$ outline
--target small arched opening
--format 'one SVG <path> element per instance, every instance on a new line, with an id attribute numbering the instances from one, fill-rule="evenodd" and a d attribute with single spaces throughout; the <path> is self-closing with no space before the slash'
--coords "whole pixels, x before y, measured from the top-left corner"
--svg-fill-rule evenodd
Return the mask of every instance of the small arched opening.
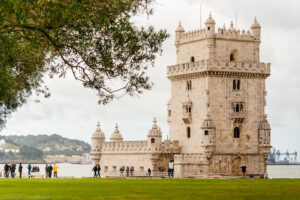
<path id="1" fill-rule="evenodd" d="M 155 143 L 155 138 L 151 138 L 151 142 L 152 144 Z"/>
<path id="2" fill-rule="evenodd" d="M 190 127 L 187 127 L 187 138 L 191 138 L 191 131 Z"/>
<path id="3" fill-rule="evenodd" d="M 240 108 L 239 104 L 236 104 L 235 110 L 236 112 L 240 112 Z"/>
<path id="4" fill-rule="evenodd" d="M 237 50 L 235 49 L 231 51 L 230 56 L 230 61 L 236 61 L 237 59 Z"/>
<path id="5" fill-rule="evenodd" d="M 233 90 L 236 90 L 236 80 L 233 80 Z"/>
<path id="6" fill-rule="evenodd" d="M 237 90 L 241 89 L 240 88 L 240 80 L 237 80 Z"/>
<path id="7" fill-rule="evenodd" d="M 194 56 L 191 56 L 190 61 L 190 62 L 194 63 L 192 62 L 195 62 L 195 60 Z"/>
<path id="8" fill-rule="evenodd" d="M 234 138 L 240 138 L 240 131 L 239 127 L 235 127 L 234 130 Z"/>

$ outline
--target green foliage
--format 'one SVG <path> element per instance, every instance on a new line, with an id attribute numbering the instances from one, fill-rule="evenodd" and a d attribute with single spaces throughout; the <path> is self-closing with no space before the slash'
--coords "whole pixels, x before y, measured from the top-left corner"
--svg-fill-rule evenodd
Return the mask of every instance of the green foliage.
<path id="1" fill-rule="evenodd" d="M 105 104 L 111 101 L 116 97 L 125 94 L 133 95 L 140 94 L 146 89 L 151 89 L 151 84 L 145 73 L 149 65 L 153 65 L 157 54 L 161 52 L 162 43 L 168 36 L 165 30 L 155 31 L 153 27 L 137 27 L 132 21 L 133 16 L 144 14 L 152 15 L 152 8 L 153 0 L 87 0 L 83 1 L 73 0 L 43 0 L 39 1 L 33 0 L 2 0 L 0 4 L 0 127 L 4 125 L 7 117 L 27 100 L 32 93 L 42 94 L 46 97 L 50 95 L 47 88 L 43 83 L 42 79 L 45 74 L 62 77 L 70 70 L 76 79 L 82 82 L 85 87 L 96 90 L 99 98 L 99 104 Z"/>
<path id="2" fill-rule="evenodd" d="M 98 179 L 93 178 L 75 179 L 63 179 L 3 179 L 0 183 L 0 197 L 7 199 L 17 199 L 21 198 L 26 199 L 97 199 L 162 199 L 167 199 L 192 200 L 190 199 L 205 200 L 209 199 L 236 200 L 247 199 L 260 200 L 273 199 L 271 200 L 294 199 L 300 199 L 300 180 L 251 180 L 247 179 L 231 180 L 171 179 Z"/>

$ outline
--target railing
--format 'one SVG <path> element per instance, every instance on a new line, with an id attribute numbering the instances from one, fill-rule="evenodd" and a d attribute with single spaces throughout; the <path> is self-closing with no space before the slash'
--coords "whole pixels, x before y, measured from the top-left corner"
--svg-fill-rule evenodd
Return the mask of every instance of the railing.
<path id="1" fill-rule="evenodd" d="M 172 173 L 164 172 L 152 172 L 151 171 L 150 176 L 148 172 L 136 172 L 130 173 L 130 171 L 127 175 L 127 172 L 122 172 L 124 173 L 118 172 L 109 172 L 104 174 L 106 175 L 104 176 L 108 177 L 112 177 L 129 178 L 140 178 L 144 177 L 145 178 L 149 177 L 153 178 L 164 178 L 173 177 Z"/>

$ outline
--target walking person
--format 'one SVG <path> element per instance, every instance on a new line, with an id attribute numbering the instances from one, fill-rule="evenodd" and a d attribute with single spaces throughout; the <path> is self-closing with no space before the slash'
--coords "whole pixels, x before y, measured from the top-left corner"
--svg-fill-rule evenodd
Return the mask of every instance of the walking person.
<path id="1" fill-rule="evenodd" d="M 9 167 L 7 163 L 6 162 L 4 166 L 5 178 L 8 178 L 9 175 L 8 174 Z"/>
<path id="2" fill-rule="evenodd" d="M 46 164 L 45 169 L 45 175 L 47 179 L 49 176 L 48 168 L 48 164 Z"/>
<path id="3" fill-rule="evenodd" d="M 93 167 L 92 171 L 94 172 L 94 178 L 98 177 L 97 176 L 97 164 Z"/>
<path id="4" fill-rule="evenodd" d="M 100 174 L 101 168 L 99 164 L 97 166 L 97 175 L 100 179 Z"/>
<path id="5" fill-rule="evenodd" d="M 13 163 L 11 165 L 11 177 L 14 178 L 15 176 L 16 165 Z"/>
<path id="6" fill-rule="evenodd" d="M 148 168 L 148 174 L 149 178 L 151 175 L 151 170 L 152 169 Z"/>
<path id="7" fill-rule="evenodd" d="M 168 178 L 172 177 L 171 176 L 171 168 L 168 168 Z"/>
<path id="8" fill-rule="evenodd" d="M 18 167 L 19 174 L 19 178 L 22 178 L 22 169 L 23 167 L 21 163 L 19 163 L 19 169 Z"/>
<path id="9" fill-rule="evenodd" d="M 49 175 L 48 175 L 50 179 L 52 175 L 52 172 L 53 168 L 51 164 L 50 165 L 48 168 L 48 171 Z"/>
<path id="10" fill-rule="evenodd" d="M 28 169 L 28 178 L 31 178 L 31 171 L 32 167 L 30 163 L 29 162 L 27 167 Z"/>
<path id="11" fill-rule="evenodd" d="M 129 174 L 129 167 L 127 165 L 126 171 L 126 175 L 128 178 Z"/>
<path id="12" fill-rule="evenodd" d="M 243 178 L 245 178 L 246 172 L 246 168 L 247 168 L 244 163 L 243 163 L 241 167 L 242 171 Z"/>

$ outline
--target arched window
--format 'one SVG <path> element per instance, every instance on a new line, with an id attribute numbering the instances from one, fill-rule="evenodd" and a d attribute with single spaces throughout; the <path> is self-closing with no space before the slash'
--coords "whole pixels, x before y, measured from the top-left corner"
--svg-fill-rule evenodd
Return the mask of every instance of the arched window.
<path id="1" fill-rule="evenodd" d="M 188 106 L 188 113 L 191 113 L 191 108 L 192 110 L 191 106 Z"/>
<path id="2" fill-rule="evenodd" d="M 195 62 L 195 59 L 193 55 L 190 59 L 190 62 Z"/>
<path id="3" fill-rule="evenodd" d="M 155 138 L 151 138 L 151 142 L 152 144 L 155 143 Z"/>
<path id="4" fill-rule="evenodd" d="M 239 104 L 236 104 L 235 112 L 236 110 L 236 112 L 240 112 L 240 108 Z"/>
<path id="5" fill-rule="evenodd" d="M 236 90 L 236 80 L 233 80 L 233 90 Z"/>
<path id="6" fill-rule="evenodd" d="M 210 30 L 210 27 L 208 27 L 208 30 Z"/>
<path id="7" fill-rule="evenodd" d="M 187 127 L 187 138 L 190 138 L 191 136 L 191 131 L 190 127 Z"/>
<path id="8" fill-rule="evenodd" d="M 241 89 L 240 88 L 240 80 L 237 80 L 237 90 Z"/>
<path id="9" fill-rule="evenodd" d="M 240 138 L 240 131 L 239 127 L 235 127 L 234 130 L 234 138 Z"/>
<path id="10" fill-rule="evenodd" d="M 230 56 L 230 61 L 236 61 L 237 54 L 237 50 L 235 49 L 231 51 Z"/>
<path id="11" fill-rule="evenodd" d="M 187 80 L 186 84 L 187 82 L 187 90 L 192 90 L 192 81 L 191 80 Z"/>

